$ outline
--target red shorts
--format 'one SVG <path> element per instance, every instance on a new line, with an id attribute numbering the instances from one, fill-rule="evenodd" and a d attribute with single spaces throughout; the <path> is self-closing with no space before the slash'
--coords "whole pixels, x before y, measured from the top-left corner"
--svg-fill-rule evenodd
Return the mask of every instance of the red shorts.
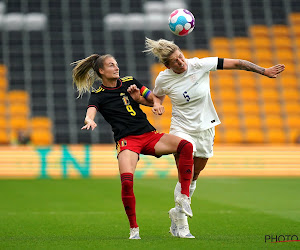
<path id="1" fill-rule="evenodd" d="M 154 147 L 156 144 L 164 134 L 165 133 L 160 133 L 156 131 L 150 131 L 152 132 L 148 132 L 141 135 L 131 135 L 123 138 L 118 141 L 116 145 L 117 150 L 117 154 L 118 154 L 124 150 L 127 149 L 137 153 L 137 154 L 152 155 L 156 157 L 162 157 L 155 154 L 155 150 Z"/>

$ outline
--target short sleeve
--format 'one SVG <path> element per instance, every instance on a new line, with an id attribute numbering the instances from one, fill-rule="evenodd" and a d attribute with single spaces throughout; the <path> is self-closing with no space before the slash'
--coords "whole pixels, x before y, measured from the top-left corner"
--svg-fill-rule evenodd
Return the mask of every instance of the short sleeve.
<path id="1" fill-rule="evenodd" d="M 161 85 L 161 78 L 158 76 L 155 81 L 155 86 L 153 90 L 153 92 L 155 95 L 160 97 L 161 96 L 165 96 L 166 94 L 164 90 Z"/>
<path id="2" fill-rule="evenodd" d="M 98 96 L 96 93 L 92 92 L 90 96 L 88 104 L 88 108 L 91 107 L 95 107 L 98 111 L 100 107 L 100 105 L 99 107 Z"/>
<path id="3" fill-rule="evenodd" d="M 196 64 L 196 67 L 198 67 L 202 70 L 206 72 L 211 71 L 216 71 L 217 69 L 218 61 L 218 57 L 207 57 L 205 58 L 200 58 L 202 59 L 197 58 L 193 58 L 195 59 L 194 63 Z"/>

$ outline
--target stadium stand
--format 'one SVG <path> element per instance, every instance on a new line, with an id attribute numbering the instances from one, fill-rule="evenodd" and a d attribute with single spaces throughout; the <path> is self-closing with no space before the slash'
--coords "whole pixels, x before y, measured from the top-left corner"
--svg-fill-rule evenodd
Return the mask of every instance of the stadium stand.
<path id="1" fill-rule="evenodd" d="M 99 126 L 93 133 L 80 130 L 84 119 L 88 95 L 76 99 L 77 95 L 72 87 L 71 69 L 70 63 L 94 53 L 111 53 L 118 59 L 121 76 L 132 75 L 149 87 L 153 87 L 155 77 L 164 66 L 156 64 L 155 60 L 143 53 L 145 36 L 155 39 L 164 38 L 175 41 L 189 56 L 205 57 L 214 56 L 246 59 L 266 67 L 278 62 L 286 64 L 286 70 L 278 80 L 272 80 L 246 72 L 215 72 L 211 74 L 212 82 L 211 87 L 215 105 L 223 123 L 218 130 L 220 143 L 233 142 L 266 143 L 293 142 L 299 135 L 299 113 L 300 91 L 299 75 L 300 63 L 300 3 L 296 0 L 276 0 L 270 1 L 248 0 L 241 1 L 235 0 L 226 1 L 218 0 L 192 0 L 184 2 L 184 6 L 194 13 L 196 20 L 196 27 L 188 39 L 173 36 L 167 29 L 161 29 L 156 22 L 146 28 L 142 25 L 142 14 L 151 19 L 150 13 L 162 13 L 182 4 L 182 1 L 172 1 L 84 0 L 23 0 L 6 0 L 0 2 L 1 15 L 8 15 L 11 27 L 0 29 L 0 62 L 7 67 L 0 66 L 0 76 L 7 73 L 8 79 L 0 77 L 0 125 L 4 115 L 1 106 L 6 97 L 5 91 L 24 90 L 30 100 L 28 106 L 18 109 L 11 105 L 10 112 L 24 112 L 23 118 L 29 114 L 33 117 L 48 117 L 52 123 L 51 127 L 52 135 L 46 132 L 45 141 L 57 143 L 109 143 L 113 141 L 110 126 L 100 115 L 97 119 Z M 165 102 L 166 114 L 161 117 L 152 116 L 150 107 L 145 109 L 150 121 L 158 128 L 166 132 L 171 116 L 170 103 Z M 137 26 L 128 28 L 119 18 L 130 13 L 135 13 L 127 22 L 139 22 Z M 111 27 L 104 25 L 109 14 L 114 13 L 116 18 L 110 21 Z M 228 117 L 239 125 L 230 129 Z M 24 26 L 20 20 L 25 20 L 25 15 L 30 25 Z M 0 142 L 5 141 L 5 133 L 0 133 Z M 13 126 L 21 126 L 19 121 L 14 121 Z M 40 15 L 27 15 L 31 13 L 40 13 Z M 250 120 L 256 115 L 256 122 Z"/>

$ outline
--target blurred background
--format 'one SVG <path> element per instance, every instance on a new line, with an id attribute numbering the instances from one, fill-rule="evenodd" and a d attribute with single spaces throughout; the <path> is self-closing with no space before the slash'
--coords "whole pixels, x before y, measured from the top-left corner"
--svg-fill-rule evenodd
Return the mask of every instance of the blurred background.
<path id="1" fill-rule="evenodd" d="M 263 168 L 268 164 L 273 168 L 275 163 L 283 167 L 290 166 L 293 171 L 285 175 L 300 175 L 299 165 L 300 125 L 300 2 L 296 0 L 188 0 L 184 1 L 176 0 L 153 1 L 137 0 L 1 0 L 0 5 L 0 139 L 1 146 L 0 175 L 5 176 L 25 175 L 48 177 L 50 165 L 54 175 L 68 175 L 67 168 L 68 164 L 74 165 L 74 175 L 105 175 L 110 166 L 116 168 L 114 145 L 111 129 L 101 116 L 97 117 L 98 128 L 92 132 L 80 130 L 84 120 L 89 94 L 77 99 L 77 94 L 72 85 L 72 71 L 71 62 L 84 58 L 94 53 L 103 54 L 110 53 L 115 56 L 119 64 L 121 76 L 132 75 L 152 90 L 155 77 L 164 67 L 153 58 L 143 53 L 145 37 L 153 39 L 163 38 L 174 41 L 183 51 L 186 57 L 203 57 L 214 56 L 249 60 L 263 67 L 268 67 L 278 63 L 286 64 L 286 69 L 278 79 L 270 79 L 253 73 L 242 71 L 219 71 L 211 73 L 211 90 L 215 106 L 222 123 L 216 129 L 215 144 L 216 156 L 211 162 L 212 166 L 220 167 L 226 165 L 241 167 Z M 186 8 L 194 14 L 196 21 L 195 30 L 186 37 L 177 37 L 168 30 L 167 20 L 170 13 L 176 8 Z M 165 105 L 166 113 L 160 117 L 155 117 L 147 107 L 143 108 L 152 124 L 160 131 L 168 132 L 171 115 L 171 103 L 166 97 Z M 153 171 L 149 167 L 153 162 L 146 157 L 142 158 L 141 167 L 147 167 L 150 174 L 165 175 L 164 169 L 174 168 L 173 160 L 171 156 L 158 165 L 161 171 Z M 247 155 L 243 160 L 233 160 L 225 164 L 227 155 L 240 149 Z M 92 166 L 102 166 L 106 166 L 98 173 Z M 257 156 L 266 151 L 259 160 L 253 160 L 253 155 Z M 282 160 L 274 159 L 274 155 L 283 154 Z M 177 175 L 173 169 L 171 175 Z"/>

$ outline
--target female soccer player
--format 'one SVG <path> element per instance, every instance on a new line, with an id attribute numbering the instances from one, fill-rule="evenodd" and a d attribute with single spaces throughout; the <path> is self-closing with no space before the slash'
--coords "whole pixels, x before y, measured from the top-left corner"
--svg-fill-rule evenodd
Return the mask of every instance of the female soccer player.
<path id="1" fill-rule="evenodd" d="M 221 124 L 213 104 L 210 93 L 209 72 L 212 71 L 226 69 L 233 69 L 251 71 L 265 76 L 271 78 L 275 78 L 285 69 L 285 65 L 279 64 L 268 68 L 264 68 L 245 60 L 221 58 L 215 57 L 186 59 L 178 46 L 170 41 L 162 39 L 156 41 L 146 38 L 146 50 L 144 51 L 152 54 L 159 59 L 159 61 L 165 65 L 167 69 L 159 73 L 156 79 L 153 93 L 163 101 L 165 96 L 168 95 L 172 103 L 172 114 L 170 130 L 170 134 L 178 136 L 192 143 L 194 154 L 194 169 L 193 178 L 190 188 L 190 198 L 196 187 L 196 181 L 201 171 L 204 169 L 209 158 L 213 156 L 213 147 L 215 132 L 214 126 Z M 174 207 L 169 212 L 171 223 L 170 231 L 173 236 L 177 236 L 183 238 L 195 238 L 190 233 L 186 216 Z M 180 191 L 181 183 L 179 179 L 175 187 L 174 193 L 175 201 Z M 178 164 L 178 155 L 175 155 L 176 164 Z"/>
<path id="2" fill-rule="evenodd" d="M 192 213 L 189 196 L 189 189 L 192 176 L 193 160 L 193 147 L 191 143 L 176 136 L 157 132 L 153 126 L 149 123 L 145 115 L 139 107 L 140 103 L 153 107 L 152 111 L 156 114 L 162 114 L 163 108 L 160 104 L 160 100 L 154 96 L 152 92 L 131 76 L 120 78 L 118 64 L 114 57 L 108 54 L 102 56 L 94 54 L 86 58 L 72 63 L 74 66 L 72 77 L 80 96 L 92 90 L 85 118 L 85 124 L 81 129 L 94 130 L 97 126 L 94 119 L 98 110 L 101 113 L 107 122 L 111 125 L 115 141 L 118 154 L 118 162 L 122 188 L 121 194 L 123 203 L 130 225 L 130 235 L 129 239 L 140 239 L 138 225 L 136 221 L 135 202 L 135 198 L 133 190 L 133 177 L 139 157 L 139 153 L 159 157 L 166 154 L 177 153 L 179 157 L 178 167 L 180 175 L 181 189 L 180 194 L 176 201 L 182 212 L 191 217 Z M 129 87 L 133 84 L 138 87 L 141 91 L 138 96 L 139 103 L 134 100 L 127 91 Z M 95 79 L 101 79 L 102 83 L 98 89 L 92 89 Z"/>

